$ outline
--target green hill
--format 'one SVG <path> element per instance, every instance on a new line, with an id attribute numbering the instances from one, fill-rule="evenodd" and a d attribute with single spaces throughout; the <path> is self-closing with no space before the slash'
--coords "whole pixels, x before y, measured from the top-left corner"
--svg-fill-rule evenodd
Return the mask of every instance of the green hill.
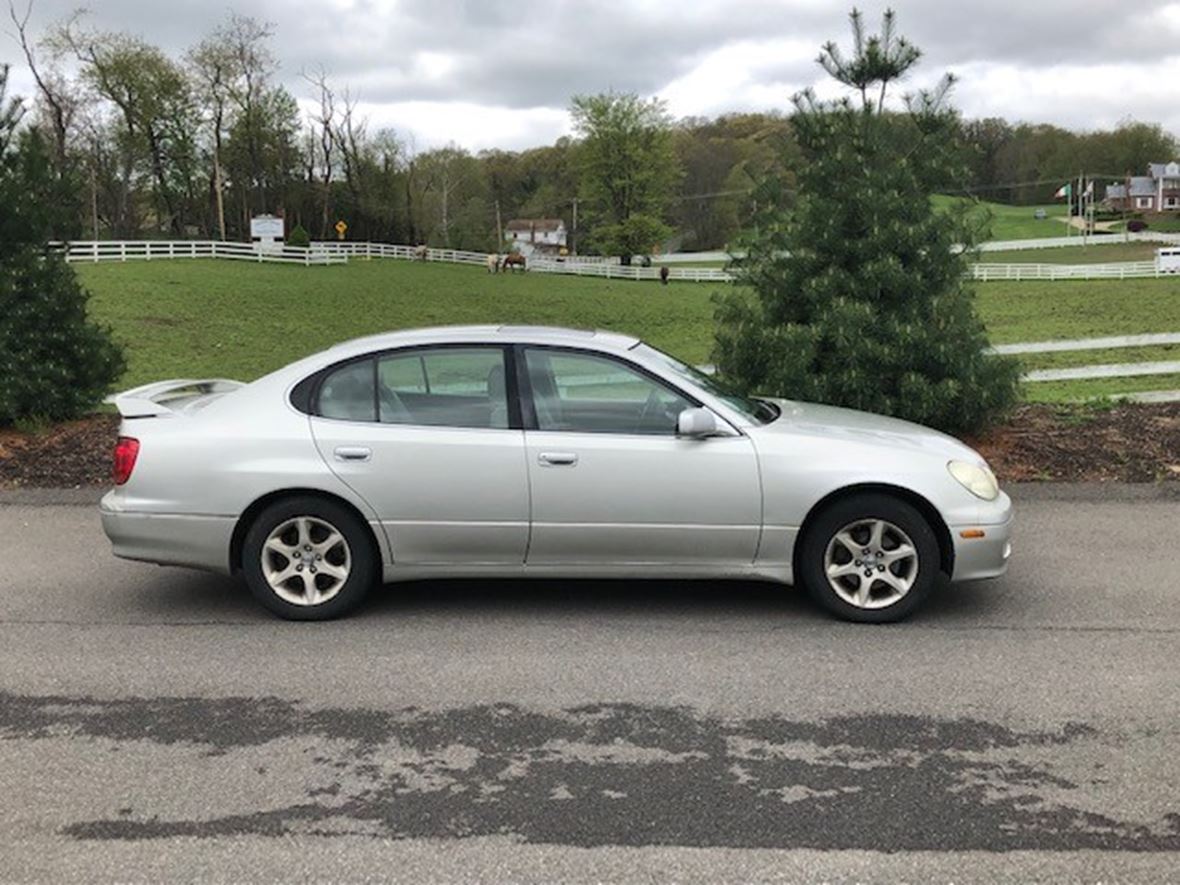
<path id="1" fill-rule="evenodd" d="M 936 209 L 946 209 L 958 202 L 972 202 L 980 214 L 990 213 L 992 222 L 992 240 L 1031 239 L 1064 236 L 1068 232 L 1064 222 L 1067 207 L 1064 202 L 1034 206 L 1016 206 L 944 195 L 935 195 L 931 198 Z M 1036 219 L 1036 210 L 1044 210 L 1047 217 L 1043 219 Z"/>

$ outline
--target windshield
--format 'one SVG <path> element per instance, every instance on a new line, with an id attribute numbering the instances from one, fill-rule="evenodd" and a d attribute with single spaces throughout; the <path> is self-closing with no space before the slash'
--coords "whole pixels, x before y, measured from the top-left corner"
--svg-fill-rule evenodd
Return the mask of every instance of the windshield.
<path id="1" fill-rule="evenodd" d="M 654 359 L 680 377 L 723 401 L 750 421 L 761 424 L 767 424 L 775 420 L 780 414 L 778 407 L 771 403 L 736 393 L 717 379 L 704 372 L 646 344 L 640 343 L 632 349 L 644 357 Z"/>

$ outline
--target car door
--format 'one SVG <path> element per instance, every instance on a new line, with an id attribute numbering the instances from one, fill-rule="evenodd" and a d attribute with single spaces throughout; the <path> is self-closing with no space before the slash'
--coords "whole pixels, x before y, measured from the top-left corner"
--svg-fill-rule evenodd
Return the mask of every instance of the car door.
<path id="1" fill-rule="evenodd" d="M 687 566 L 750 565 L 756 554 L 761 524 L 761 491 L 756 455 L 750 440 L 739 434 L 703 439 L 677 437 L 677 415 L 700 403 L 633 364 L 605 354 L 565 348 L 528 346 L 518 349 L 518 368 L 526 411 L 526 445 L 532 509 L 528 564 L 641 564 Z"/>
<path id="2" fill-rule="evenodd" d="M 332 470 L 370 503 L 379 516 L 392 546 L 395 563 L 411 565 L 454 564 L 522 564 L 529 531 L 528 481 L 518 402 L 510 394 L 503 346 L 464 346 L 412 347 L 366 357 L 329 370 L 320 382 L 310 421 L 316 446 Z"/>

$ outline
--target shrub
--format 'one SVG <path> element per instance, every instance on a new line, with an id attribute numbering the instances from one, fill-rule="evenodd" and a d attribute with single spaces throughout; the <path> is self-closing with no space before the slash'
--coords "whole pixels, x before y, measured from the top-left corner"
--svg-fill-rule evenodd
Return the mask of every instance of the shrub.
<path id="1" fill-rule="evenodd" d="M 6 70 L 0 66 L 0 206 L 5 207 L 0 216 L 0 426 L 35 420 L 57 421 L 77 417 L 96 405 L 125 368 L 123 356 L 108 330 L 91 322 L 87 315 L 88 294 L 81 286 L 61 253 L 46 246 L 52 238 L 68 235 L 58 214 L 61 192 L 72 188 L 52 170 L 43 141 L 35 130 L 17 131 L 21 110 L 18 101 L 5 102 Z"/>
<path id="2" fill-rule="evenodd" d="M 1140 232 L 1148 229 L 1148 223 L 1141 219 L 1132 219 L 1127 222 L 1126 228 L 1128 232 Z"/>
<path id="3" fill-rule="evenodd" d="M 307 231 L 301 224 L 297 224 L 288 234 L 286 242 L 288 246 L 303 248 L 308 248 L 310 245 L 310 237 Z"/>

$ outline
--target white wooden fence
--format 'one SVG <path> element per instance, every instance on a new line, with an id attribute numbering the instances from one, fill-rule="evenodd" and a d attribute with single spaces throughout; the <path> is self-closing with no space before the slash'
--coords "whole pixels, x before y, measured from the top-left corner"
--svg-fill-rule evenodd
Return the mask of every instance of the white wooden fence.
<path id="1" fill-rule="evenodd" d="M 1129 363 L 1109 363 L 1027 371 L 1021 378 L 1026 382 L 1067 381 L 1180 374 L 1180 361 L 1145 361 Z M 1071 351 L 1104 350 L 1134 347 L 1180 344 L 1180 333 L 1150 333 L 1144 334 L 1098 338 L 1018 343 L 995 346 L 992 350 L 998 353 L 1021 355 Z M 1180 390 L 1162 390 L 1138 393 L 1120 394 L 1118 397 L 1142 402 L 1168 402 L 1180 400 Z"/>
<path id="2" fill-rule="evenodd" d="M 661 268 L 654 266 L 645 267 L 638 265 L 625 266 L 612 263 L 589 263 L 576 260 L 534 259 L 529 264 L 530 269 L 538 272 L 581 276 L 589 276 L 613 279 L 646 280 L 661 280 Z M 734 278 L 730 273 L 722 268 L 700 267 L 668 267 L 668 280 L 702 282 L 730 282 Z"/>
<path id="3" fill-rule="evenodd" d="M 314 246 L 307 249 L 286 246 L 264 247 L 253 244 L 204 240 L 164 241 L 141 240 L 137 241 L 72 241 L 61 246 L 66 249 L 66 260 L 72 262 L 87 262 L 170 259 L 185 258 L 212 258 L 251 261 L 258 263 L 281 263 L 311 265 L 344 264 L 348 258 Z"/>
<path id="4" fill-rule="evenodd" d="M 301 264 L 305 266 L 343 264 L 351 258 L 385 258 L 486 266 L 490 257 L 487 253 L 447 249 L 425 249 L 404 245 L 364 242 L 316 242 L 306 249 L 287 246 L 265 247 L 254 244 L 205 240 L 166 241 L 142 240 L 138 241 L 73 241 L 64 245 L 70 262 L 85 262 L 198 258 L 214 258 L 269 263 Z M 972 263 L 969 276 L 976 281 L 1028 281 L 1124 279 L 1180 276 L 1180 271 L 1161 269 L 1156 261 L 1089 264 L 1012 263 Z M 643 281 L 660 280 L 662 268 L 657 266 L 623 265 L 609 259 L 574 257 L 560 259 L 535 257 L 527 263 L 530 272 Z M 734 275 L 722 267 L 667 267 L 669 281 L 723 283 L 733 281 Z"/>
<path id="5" fill-rule="evenodd" d="M 970 265 L 970 278 L 979 281 L 1000 281 L 1125 279 L 1167 276 L 1180 276 L 1176 270 L 1162 270 L 1156 261 L 1083 264 L 1073 265 L 1045 263 L 977 263 Z"/>
<path id="6" fill-rule="evenodd" d="M 1030 250 L 1053 248 L 1104 245 L 1114 245 L 1135 242 L 1142 242 L 1166 244 L 1180 244 L 1180 234 L 1148 231 L 1133 233 L 1125 232 L 1114 234 L 1097 234 L 1084 236 L 1077 234 L 1072 236 L 1002 241 L 990 241 L 977 246 L 980 252 Z"/>

